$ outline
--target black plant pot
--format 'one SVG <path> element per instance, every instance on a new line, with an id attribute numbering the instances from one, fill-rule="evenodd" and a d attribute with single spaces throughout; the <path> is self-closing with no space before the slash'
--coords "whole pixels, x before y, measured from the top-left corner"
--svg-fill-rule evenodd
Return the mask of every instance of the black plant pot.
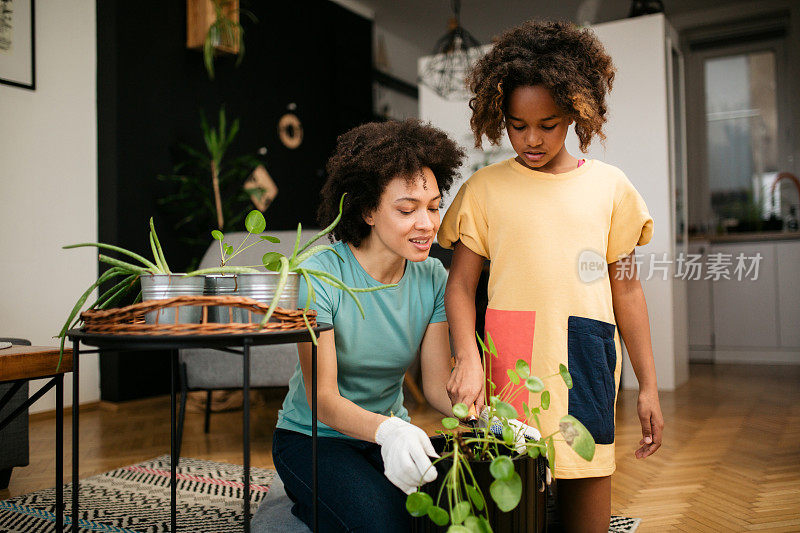
<path id="1" fill-rule="evenodd" d="M 494 479 L 489 470 L 491 460 L 474 460 L 469 462 L 472 472 L 485 499 L 490 524 L 494 533 L 542 533 L 546 531 L 546 495 L 544 482 L 546 459 L 540 456 L 534 460 L 528 454 L 511 456 L 516 470 L 522 481 L 522 497 L 517 507 L 509 512 L 502 512 L 491 497 L 489 488 Z M 436 480 L 422 486 L 421 490 L 431 495 L 435 502 L 440 489 L 453 462 L 445 460 L 436 464 L 438 475 Z M 426 516 L 413 518 L 411 532 L 416 533 L 445 533 L 448 527 L 438 526 Z M 435 436 L 430 438 L 437 453 L 442 453 L 446 440 L 441 436 Z M 443 500 L 440 506 L 447 510 L 446 494 L 443 494 Z"/>

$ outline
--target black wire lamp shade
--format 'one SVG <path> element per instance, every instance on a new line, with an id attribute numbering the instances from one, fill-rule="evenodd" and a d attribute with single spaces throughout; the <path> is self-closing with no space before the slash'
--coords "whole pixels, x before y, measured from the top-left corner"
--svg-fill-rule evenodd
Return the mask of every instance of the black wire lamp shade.
<path id="1" fill-rule="evenodd" d="M 469 94 L 465 85 L 465 79 L 470 69 L 484 53 L 480 50 L 481 43 L 460 25 L 460 0 L 453 0 L 453 7 L 454 17 L 450 20 L 448 32 L 438 40 L 432 54 L 419 78 L 419 82 L 433 89 L 442 98 L 453 100 L 464 98 Z"/>

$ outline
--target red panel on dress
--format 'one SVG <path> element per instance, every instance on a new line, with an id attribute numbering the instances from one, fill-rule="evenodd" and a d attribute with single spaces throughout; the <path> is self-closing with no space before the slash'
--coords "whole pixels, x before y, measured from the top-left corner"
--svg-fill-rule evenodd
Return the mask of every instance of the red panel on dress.
<path id="1" fill-rule="evenodd" d="M 492 368 L 492 380 L 496 386 L 495 392 L 499 391 L 510 381 L 507 373 L 507 369 L 514 369 L 518 359 L 522 359 L 531 365 L 535 324 L 535 311 L 506 311 L 487 308 L 485 319 L 485 331 L 490 334 L 500 357 L 495 358 L 490 355 Z M 528 401 L 528 394 L 522 382 L 517 387 L 522 389 L 512 404 L 518 412 L 520 418 L 524 418 L 522 403 Z M 489 387 L 487 382 L 487 392 Z"/>

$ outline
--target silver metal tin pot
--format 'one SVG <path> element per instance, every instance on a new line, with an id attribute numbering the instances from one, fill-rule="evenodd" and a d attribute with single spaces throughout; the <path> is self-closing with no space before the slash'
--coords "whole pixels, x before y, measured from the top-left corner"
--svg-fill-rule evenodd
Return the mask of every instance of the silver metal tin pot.
<path id="1" fill-rule="evenodd" d="M 272 303 L 279 277 L 279 272 L 263 272 L 265 273 L 237 274 L 238 284 L 236 295 L 252 298 L 268 305 Z M 300 274 L 290 272 L 279 300 L 278 305 L 283 308 L 293 310 L 297 308 L 299 280 Z M 234 322 L 241 322 L 245 323 L 259 321 L 260 317 L 244 309 L 233 309 Z"/>
<path id="2" fill-rule="evenodd" d="M 210 274 L 204 276 L 205 280 L 204 289 L 204 295 L 209 296 L 235 296 L 238 287 L 236 275 L 230 274 Z M 232 316 L 236 309 L 226 306 L 208 306 L 208 322 L 213 323 L 230 323 Z"/>
<path id="3" fill-rule="evenodd" d="M 188 277 L 184 274 L 157 274 L 153 275 L 144 275 L 140 277 L 142 288 L 142 301 L 166 299 L 181 296 L 198 296 L 203 295 L 205 281 L 202 276 Z M 170 324 L 175 323 L 176 312 L 178 308 L 168 308 L 145 313 L 145 321 L 149 324 Z M 202 308 L 194 306 L 190 307 L 184 306 L 180 308 L 177 323 L 182 324 L 200 323 L 202 317 Z"/>

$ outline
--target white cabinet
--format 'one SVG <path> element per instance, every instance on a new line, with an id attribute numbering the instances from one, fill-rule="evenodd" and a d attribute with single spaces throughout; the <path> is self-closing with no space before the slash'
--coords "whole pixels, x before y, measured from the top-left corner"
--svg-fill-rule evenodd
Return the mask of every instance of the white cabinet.
<path id="1" fill-rule="evenodd" d="M 700 279 L 687 279 L 688 324 L 688 339 L 691 361 L 707 361 L 713 357 L 708 352 L 713 349 L 714 341 L 713 337 L 714 329 L 713 325 L 712 292 L 711 282 L 700 277 Z M 700 263 L 706 264 L 708 252 L 710 245 L 708 241 L 692 241 L 688 248 L 688 253 L 701 256 Z"/>
<path id="2" fill-rule="evenodd" d="M 778 311 L 780 326 L 779 334 L 781 346 L 785 348 L 800 348 L 800 240 L 777 245 L 778 293 Z"/>

